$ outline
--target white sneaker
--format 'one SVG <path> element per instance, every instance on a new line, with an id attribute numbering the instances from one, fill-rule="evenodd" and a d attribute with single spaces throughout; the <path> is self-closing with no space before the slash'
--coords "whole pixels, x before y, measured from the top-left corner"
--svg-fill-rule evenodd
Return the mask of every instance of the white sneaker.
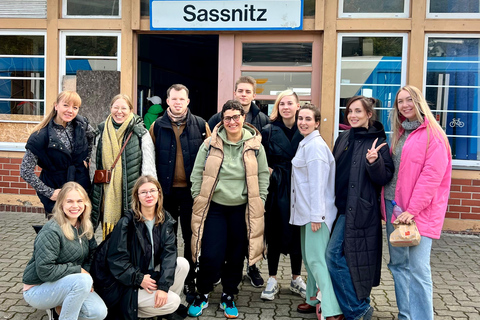
<path id="1" fill-rule="evenodd" d="M 275 294 L 277 294 L 279 290 L 279 287 L 276 279 L 272 277 L 269 277 L 265 290 L 262 291 L 261 295 L 261 299 L 268 300 L 274 300 L 275 296 Z"/>
<path id="2" fill-rule="evenodd" d="M 292 278 L 290 285 L 290 291 L 291 291 L 298 294 L 303 298 L 305 299 L 306 295 L 306 285 L 301 276 L 298 276 L 294 281 Z"/>

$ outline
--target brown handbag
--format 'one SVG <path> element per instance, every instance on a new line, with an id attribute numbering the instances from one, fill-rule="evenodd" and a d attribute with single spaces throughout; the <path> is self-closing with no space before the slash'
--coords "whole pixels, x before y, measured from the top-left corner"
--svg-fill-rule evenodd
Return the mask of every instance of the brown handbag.
<path id="1" fill-rule="evenodd" d="M 95 170 L 94 176 L 94 180 L 93 178 L 95 184 L 102 183 L 110 183 L 112 174 L 112 171 L 116 165 L 117 161 L 118 161 L 120 156 L 124 150 L 129 140 L 133 133 L 133 131 L 130 133 L 116 158 L 110 169 Z"/>

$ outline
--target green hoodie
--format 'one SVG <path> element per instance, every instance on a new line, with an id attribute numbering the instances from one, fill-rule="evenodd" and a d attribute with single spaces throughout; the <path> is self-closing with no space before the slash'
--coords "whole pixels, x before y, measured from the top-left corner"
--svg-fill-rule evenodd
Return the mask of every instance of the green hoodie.
<path id="1" fill-rule="evenodd" d="M 159 104 L 155 104 L 150 107 L 147 112 L 144 116 L 144 123 L 147 130 L 149 130 L 152 123 L 155 122 L 155 121 L 163 110 L 162 106 Z"/>
<path id="2" fill-rule="evenodd" d="M 248 198 L 244 164 L 242 154 L 244 142 L 252 138 L 257 134 L 255 130 L 249 127 L 243 126 L 242 139 L 236 143 L 228 141 L 225 128 L 221 125 L 218 129 L 218 135 L 223 141 L 223 147 L 224 157 L 221 169 L 218 176 L 218 182 L 212 197 L 212 201 L 219 204 L 227 206 L 234 206 L 247 203 Z M 195 198 L 200 193 L 203 169 L 208 150 L 208 146 L 204 143 L 199 149 L 191 176 L 192 188 L 192 197 Z M 261 144 L 257 157 L 258 165 L 258 173 L 260 196 L 264 203 L 267 197 L 269 180 L 269 173 L 265 150 Z"/>

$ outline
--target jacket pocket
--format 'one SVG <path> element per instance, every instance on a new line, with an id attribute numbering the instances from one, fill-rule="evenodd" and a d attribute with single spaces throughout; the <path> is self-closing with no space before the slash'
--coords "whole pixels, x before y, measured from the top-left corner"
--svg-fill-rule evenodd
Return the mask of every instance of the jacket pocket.
<path id="1" fill-rule="evenodd" d="M 361 229 L 368 228 L 373 220 L 378 218 L 377 208 L 371 202 L 359 197 L 358 199 L 354 222 L 356 228 Z"/>
<path id="2" fill-rule="evenodd" d="M 292 172 L 294 176 L 294 178 L 297 184 L 299 184 L 304 183 L 308 181 L 308 175 L 307 164 L 305 160 L 304 159 L 300 159 L 296 157 L 292 159 Z"/>

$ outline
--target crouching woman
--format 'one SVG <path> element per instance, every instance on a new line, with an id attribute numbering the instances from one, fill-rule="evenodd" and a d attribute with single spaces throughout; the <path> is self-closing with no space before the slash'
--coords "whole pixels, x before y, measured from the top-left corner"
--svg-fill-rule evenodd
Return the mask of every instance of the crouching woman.
<path id="1" fill-rule="evenodd" d="M 132 196 L 132 208 L 120 219 L 109 237 L 100 245 L 92 267 L 92 271 L 97 282 L 97 291 L 110 309 L 108 319 L 127 319 L 150 318 L 158 316 L 168 319 L 178 319 L 179 317 L 175 312 L 178 308 L 181 301 L 179 296 L 189 269 L 189 264 L 185 258 L 177 257 L 177 250 L 173 228 L 174 221 L 168 212 L 163 210 L 163 196 L 160 184 L 153 176 L 140 176 L 133 187 Z"/>
<path id="2" fill-rule="evenodd" d="M 43 227 L 35 239 L 33 256 L 25 269 L 23 277 L 23 295 L 26 302 L 34 308 L 48 310 L 50 318 L 54 318 L 52 312 L 59 314 L 61 319 L 65 320 L 84 319 L 96 320 L 104 319 L 107 314 L 107 309 L 103 301 L 93 290 L 93 280 L 89 273 L 91 259 L 97 244 L 94 237 L 92 224 L 90 220 L 91 206 L 87 193 L 82 186 L 75 182 L 68 182 L 61 188 L 53 209 L 53 217 Z"/>

